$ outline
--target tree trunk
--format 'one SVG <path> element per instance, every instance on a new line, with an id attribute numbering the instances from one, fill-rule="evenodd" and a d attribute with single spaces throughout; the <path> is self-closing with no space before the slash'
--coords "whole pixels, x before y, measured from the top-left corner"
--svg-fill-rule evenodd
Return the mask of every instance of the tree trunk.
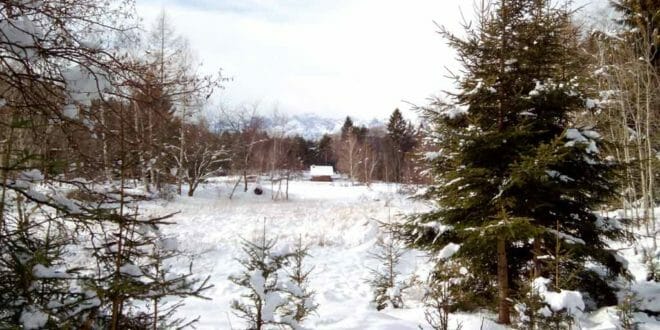
<path id="1" fill-rule="evenodd" d="M 533 247 L 533 278 L 537 278 L 541 276 L 541 263 L 539 259 L 538 258 L 541 254 L 541 244 L 540 237 L 536 237 L 534 238 Z"/>
<path id="2" fill-rule="evenodd" d="M 230 201 L 231 200 L 236 190 L 236 189 L 240 183 L 241 179 L 241 176 L 239 176 L 238 179 L 235 184 L 229 196 Z"/>
<path id="3" fill-rule="evenodd" d="M 498 263 L 497 266 L 498 280 L 499 292 L 498 323 L 503 324 L 510 324 L 510 317 L 508 295 L 508 265 L 506 247 L 506 241 L 503 239 L 498 239 L 497 246 Z"/>
<path id="4" fill-rule="evenodd" d="M 180 196 L 182 193 L 183 171 L 184 171 L 183 167 L 185 154 L 185 120 L 186 112 L 184 106 L 181 119 L 180 138 L 179 154 L 180 164 L 177 174 L 177 192 Z"/>
<path id="5" fill-rule="evenodd" d="M 287 171 L 286 176 L 286 185 L 285 198 L 288 202 L 289 198 L 289 185 L 290 175 L 290 171 Z"/>
<path id="6" fill-rule="evenodd" d="M 110 170 L 110 165 L 108 157 L 108 143 L 106 133 L 107 128 L 106 123 L 106 117 L 105 115 L 106 109 L 102 109 L 100 114 L 101 126 L 100 135 L 102 143 L 102 153 L 103 169 L 103 173 L 105 177 L 106 182 L 110 183 L 112 180 L 112 176 Z"/>

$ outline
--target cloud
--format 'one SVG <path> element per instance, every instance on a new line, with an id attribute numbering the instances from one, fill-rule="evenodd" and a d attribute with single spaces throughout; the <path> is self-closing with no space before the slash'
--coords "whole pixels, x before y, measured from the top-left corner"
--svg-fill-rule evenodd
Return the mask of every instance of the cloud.
<path id="1" fill-rule="evenodd" d="M 261 100 L 264 112 L 277 105 L 280 110 L 294 113 L 309 112 L 339 117 L 350 115 L 365 118 L 386 118 L 396 106 L 405 111 L 410 107 L 405 101 L 423 105 L 428 97 L 452 87 L 452 82 L 446 76 L 445 67 L 456 69 L 455 54 L 438 34 L 434 21 L 453 30 L 460 30 L 461 16 L 471 17 L 473 2 L 458 0 L 415 0 L 401 1 L 355 0 L 312 1 L 304 0 L 162 0 L 138 0 L 138 10 L 149 23 L 163 7 L 168 12 L 180 33 L 190 39 L 191 46 L 202 60 L 206 71 L 215 72 L 219 67 L 234 80 L 226 84 L 226 89 L 215 97 L 218 102 L 238 103 Z"/>
<path id="2" fill-rule="evenodd" d="M 140 4 L 151 5 L 155 4 L 167 7 L 174 7 L 185 8 L 203 11 L 217 11 L 259 17 L 262 19 L 274 21 L 285 21 L 289 22 L 300 18 L 314 16 L 319 13 L 339 6 L 349 0 L 319 1 L 297 0 L 188 0 L 142 0 Z"/>

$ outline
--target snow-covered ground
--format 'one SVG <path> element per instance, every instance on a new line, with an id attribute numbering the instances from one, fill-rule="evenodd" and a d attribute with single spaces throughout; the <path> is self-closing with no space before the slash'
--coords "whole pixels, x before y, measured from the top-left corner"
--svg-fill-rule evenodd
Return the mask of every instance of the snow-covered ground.
<path id="1" fill-rule="evenodd" d="M 305 327 L 317 329 L 419 329 L 420 325 L 426 328 L 420 290 L 411 289 L 405 296 L 405 308 L 379 311 L 370 303 L 372 297 L 370 287 L 365 281 L 369 276 L 369 269 L 378 263 L 369 257 L 379 232 L 378 221 L 396 221 L 403 215 L 429 210 L 429 206 L 397 193 L 397 186 L 390 184 L 375 184 L 370 187 L 339 183 L 295 181 L 291 183 L 288 201 L 272 201 L 269 185 L 264 185 L 264 195 L 256 196 L 251 189 L 246 193 L 239 189 L 232 199 L 227 198 L 234 183 L 218 179 L 201 186 L 193 197 L 177 197 L 172 202 L 156 201 L 144 203 L 141 210 L 159 214 L 178 212 L 173 219 L 178 223 L 163 229 L 166 234 L 176 237 L 180 248 L 193 258 L 195 271 L 201 275 L 210 275 L 214 287 L 205 293 L 211 300 L 189 299 L 179 313 L 190 318 L 201 316 L 197 327 L 201 329 L 241 329 L 243 324 L 230 310 L 230 301 L 239 297 L 243 290 L 228 280 L 229 275 L 240 273 L 241 267 L 236 258 L 242 257 L 241 240 L 257 237 L 266 222 L 269 237 L 277 237 L 279 244 L 291 244 L 301 236 L 304 244 L 311 245 L 308 265 L 314 267 L 310 286 L 317 292 L 318 313 L 305 322 Z M 660 305 L 660 285 L 646 282 L 640 255 L 635 255 L 633 249 L 624 249 L 623 253 L 636 279 L 632 289 L 641 292 L 645 300 L 644 304 Z M 606 308 L 584 316 L 580 321 L 581 329 L 616 329 L 616 309 Z M 415 274 L 424 280 L 430 266 L 424 254 L 418 251 L 408 251 L 399 267 L 404 276 Z M 464 329 L 505 329 L 493 322 L 494 314 L 452 314 L 452 322 L 461 321 Z M 640 314 L 637 319 L 644 322 L 639 329 L 660 329 L 660 322 Z M 188 267 L 187 263 L 182 260 L 179 267 Z"/>

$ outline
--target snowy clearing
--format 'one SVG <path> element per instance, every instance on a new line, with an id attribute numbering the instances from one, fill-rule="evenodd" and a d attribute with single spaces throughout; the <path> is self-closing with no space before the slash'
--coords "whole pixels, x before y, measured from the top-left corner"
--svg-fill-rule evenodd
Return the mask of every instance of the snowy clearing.
<path id="1" fill-rule="evenodd" d="M 354 186 L 344 182 L 315 182 L 295 181 L 290 184 L 290 201 L 272 201 L 268 184 L 263 186 L 264 194 L 257 196 L 252 191 L 254 184 L 245 194 L 240 187 L 231 201 L 228 197 L 233 185 L 231 180 L 214 179 L 200 187 L 194 197 L 177 197 L 171 202 L 159 200 L 142 203 L 141 210 L 156 214 L 180 212 L 173 217 L 177 224 L 164 228 L 164 232 L 177 240 L 176 244 L 193 259 L 195 271 L 201 276 L 210 275 L 214 287 L 205 293 L 211 300 L 189 299 L 179 313 L 189 318 L 199 317 L 198 329 L 241 329 L 244 323 L 231 312 L 230 301 L 240 297 L 242 289 L 229 281 L 228 277 L 242 270 L 236 258 L 242 257 L 241 240 L 256 238 L 266 223 L 269 238 L 277 237 L 279 245 L 285 248 L 301 236 L 303 243 L 311 246 L 308 266 L 314 266 L 310 287 L 317 292 L 316 301 L 320 306 L 317 314 L 304 323 L 305 327 L 313 329 L 417 329 L 421 326 L 427 329 L 421 300 L 423 293 L 421 289 L 411 288 L 404 296 L 405 307 L 401 309 L 386 309 L 378 312 L 371 302 L 371 289 L 365 281 L 369 276 L 369 269 L 377 264 L 367 254 L 373 247 L 379 232 L 378 221 L 400 220 L 402 215 L 426 211 L 430 207 L 423 202 L 410 200 L 407 196 L 397 193 L 397 186 L 393 184 L 375 184 L 370 187 Z M 640 255 L 635 255 L 633 249 L 623 249 L 623 253 L 636 280 L 631 289 L 639 292 L 643 303 L 650 306 L 660 304 L 660 285 L 644 281 L 644 269 Z M 579 326 L 583 329 L 617 329 L 616 308 L 610 307 L 582 315 Z M 404 256 L 399 270 L 406 277 L 416 274 L 422 279 L 426 278 L 430 266 L 425 255 L 418 251 L 408 251 Z M 494 323 L 495 314 L 452 314 L 450 323 L 462 322 L 463 329 L 478 329 L 483 325 L 484 330 L 506 328 Z M 641 313 L 635 318 L 642 322 L 639 329 L 660 329 L 660 322 Z M 175 267 L 187 268 L 189 260 L 181 260 Z"/>

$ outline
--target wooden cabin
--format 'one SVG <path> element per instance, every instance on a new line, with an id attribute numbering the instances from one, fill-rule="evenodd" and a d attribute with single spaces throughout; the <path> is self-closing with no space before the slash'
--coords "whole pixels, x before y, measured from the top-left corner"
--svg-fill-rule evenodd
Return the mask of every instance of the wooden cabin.
<path id="1" fill-rule="evenodd" d="M 332 182 L 333 180 L 332 178 L 334 174 L 334 170 L 333 166 L 311 165 L 310 170 L 311 181 Z"/>

